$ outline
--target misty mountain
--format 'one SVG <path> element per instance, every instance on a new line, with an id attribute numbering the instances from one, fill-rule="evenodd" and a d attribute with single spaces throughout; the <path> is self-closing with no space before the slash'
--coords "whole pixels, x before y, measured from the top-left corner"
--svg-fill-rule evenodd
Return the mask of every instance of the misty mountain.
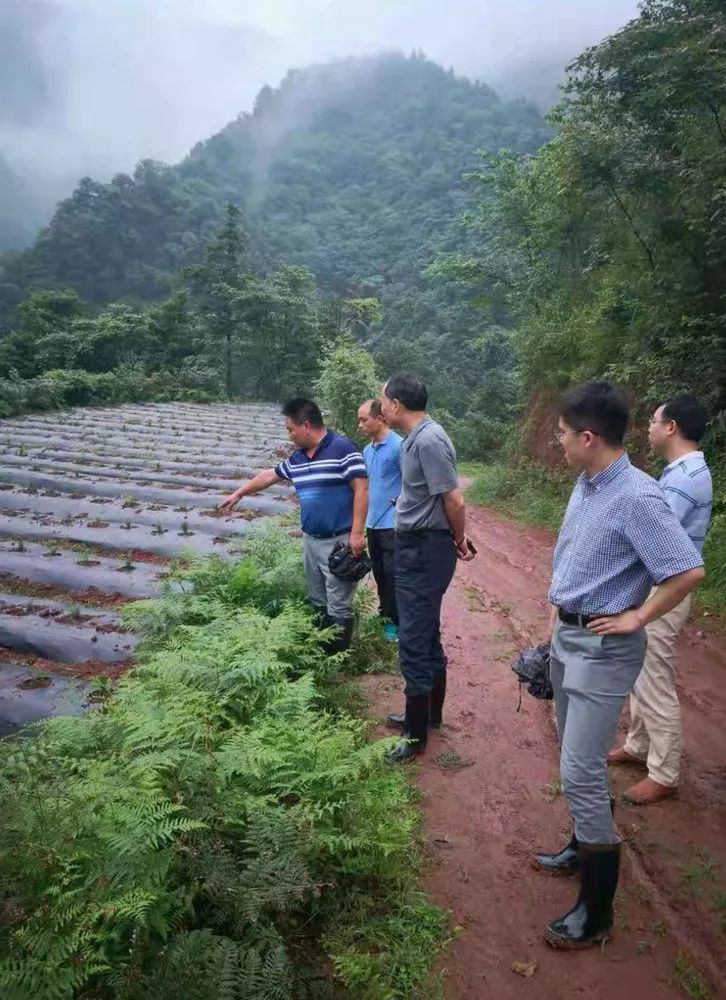
<path id="1" fill-rule="evenodd" d="M 269 271 L 283 262 L 309 266 L 323 289 L 331 294 L 377 296 L 383 301 L 388 323 L 403 338 L 414 324 L 418 339 L 476 323 L 459 296 L 422 273 L 437 255 L 461 249 L 469 236 L 460 219 L 468 201 L 465 174 L 478 166 L 478 150 L 535 151 L 549 131 L 533 105 L 503 101 L 488 87 L 459 78 L 420 56 L 391 54 L 373 58 L 350 59 L 289 73 L 279 88 L 260 91 L 252 114 L 243 115 L 194 149 L 174 167 L 143 160 L 132 175 L 119 174 L 107 185 L 86 178 L 57 209 L 51 221 L 27 251 L 8 256 L 0 274 L 0 307 L 6 326 L 12 309 L 29 291 L 39 288 L 72 288 L 94 306 L 118 299 L 138 303 L 164 298 L 174 286 L 178 271 L 198 260 L 230 201 L 242 207 L 254 266 Z"/>

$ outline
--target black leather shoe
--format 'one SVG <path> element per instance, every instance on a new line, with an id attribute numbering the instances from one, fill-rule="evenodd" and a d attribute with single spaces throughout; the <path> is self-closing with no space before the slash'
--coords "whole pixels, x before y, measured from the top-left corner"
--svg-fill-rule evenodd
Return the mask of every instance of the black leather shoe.
<path id="1" fill-rule="evenodd" d="M 406 702 L 405 722 L 403 732 L 405 742 L 399 744 L 386 754 L 386 758 L 389 763 L 406 763 L 425 751 L 427 740 L 427 734 L 429 718 L 429 695 L 409 697 Z"/>
<path id="2" fill-rule="evenodd" d="M 580 891 L 576 904 L 566 915 L 550 923 L 546 932 L 546 941 L 554 947 L 562 949 L 579 949 L 607 940 L 610 936 L 613 923 L 613 902 L 618 882 L 621 844 L 594 845 L 589 844 L 579 846 L 579 859 L 581 876 Z"/>
<path id="3" fill-rule="evenodd" d="M 556 853 L 541 853 L 536 855 L 535 860 L 537 866 L 548 873 L 569 875 L 577 873 L 580 869 L 578 853 L 578 841 L 573 834 L 568 844 L 560 851 Z"/>
<path id="4" fill-rule="evenodd" d="M 403 730 L 405 726 L 405 713 L 396 714 L 398 713 L 392 713 L 387 716 L 387 724 L 391 727 Z M 442 723 L 431 720 L 429 722 L 429 728 L 434 729 L 439 729 L 441 724 Z"/>

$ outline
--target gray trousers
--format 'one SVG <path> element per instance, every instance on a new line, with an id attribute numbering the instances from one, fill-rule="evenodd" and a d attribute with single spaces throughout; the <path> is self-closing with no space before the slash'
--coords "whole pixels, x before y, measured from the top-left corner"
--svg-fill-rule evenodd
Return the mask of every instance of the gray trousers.
<path id="1" fill-rule="evenodd" d="M 645 630 L 629 635 L 600 637 L 582 627 L 567 625 L 558 620 L 552 640 L 550 663 L 561 749 L 560 770 L 562 789 L 571 812 L 578 841 L 587 844 L 610 844 L 619 842 L 611 813 L 607 775 L 607 754 L 611 748 L 624 702 L 631 691 L 643 665 L 647 642 Z"/>
<path id="2" fill-rule="evenodd" d="M 329 616 L 339 621 L 353 618 L 353 604 L 357 583 L 341 580 L 331 573 L 328 566 L 328 558 L 334 547 L 341 540 L 347 542 L 349 535 L 342 535 L 329 539 L 317 539 L 310 535 L 304 533 L 303 540 L 304 567 L 309 599 L 313 605 L 326 609 Z"/>

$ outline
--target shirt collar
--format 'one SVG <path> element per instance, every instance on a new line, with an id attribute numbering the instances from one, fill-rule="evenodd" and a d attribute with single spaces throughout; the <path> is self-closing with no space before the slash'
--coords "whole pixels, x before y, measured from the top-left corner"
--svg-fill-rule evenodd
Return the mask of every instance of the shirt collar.
<path id="1" fill-rule="evenodd" d="M 378 450 L 391 442 L 393 438 L 393 431 L 389 430 L 387 434 L 381 441 L 377 442 L 371 441 L 371 444 L 374 450 Z"/>
<path id="2" fill-rule="evenodd" d="M 432 422 L 432 418 L 427 415 L 408 435 L 406 439 L 407 443 L 413 442 L 423 428 Z"/>
<path id="3" fill-rule="evenodd" d="M 312 456 L 309 456 L 307 452 L 304 448 L 299 449 L 300 453 L 306 461 L 311 461 L 318 457 L 318 456 L 324 448 L 328 446 L 334 436 L 332 430 L 327 430 L 325 436 L 321 439 Z"/>
<path id="4" fill-rule="evenodd" d="M 704 455 L 702 451 L 698 450 L 695 450 L 684 455 L 665 466 L 662 474 L 665 474 L 675 469 L 678 465 L 691 459 L 704 459 Z"/>
<path id="5" fill-rule="evenodd" d="M 618 477 L 624 471 L 630 467 L 630 461 L 628 455 L 625 453 L 607 467 L 591 478 L 586 477 L 585 481 L 587 485 L 596 491 L 598 491 Z"/>

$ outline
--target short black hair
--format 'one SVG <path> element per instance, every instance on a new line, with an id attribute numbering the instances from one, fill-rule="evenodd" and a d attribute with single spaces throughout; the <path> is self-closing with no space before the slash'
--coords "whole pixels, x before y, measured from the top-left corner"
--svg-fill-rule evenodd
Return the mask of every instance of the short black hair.
<path id="1" fill-rule="evenodd" d="M 671 420 L 675 422 L 681 434 L 687 441 L 700 442 L 706 431 L 708 420 L 706 410 L 692 394 L 682 393 L 674 396 L 663 404 L 663 417 L 667 420 Z"/>
<path id="2" fill-rule="evenodd" d="M 561 402 L 559 414 L 573 430 L 580 431 L 588 430 L 598 435 L 611 446 L 619 446 L 623 442 L 629 418 L 629 407 L 625 394 L 617 387 L 608 381 L 591 381 L 566 393 Z"/>
<path id="3" fill-rule="evenodd" d="M 370 403 L 369 411 L 369 415 L 373 417 L 378 418 L 382 417 L 382 409 L 381 404 L 379 399 L 372 399 Z"/>
<path id="4" fill-rule="evenodd" d="M 409 374 L 400 374 L 392 377 L 386 384 L 384 390 L 388 398 L 392 400 L 398 400 L 409 410 L 416 412 L 425 410 L 428 402 L 428 395 L 426 387 L 422 380 L 416 376 Z"/>
<path id="5" fill-rule="evenodd" d="M 302 424 L 308 422 L 313 428 L 322 428 L 324 424 L 323 416 L 319 407 L 315 402 L 303 397 L 297 397 L 287 401 L 282 408 L 282 415 L 290 419 L 297 424 Z"/>

